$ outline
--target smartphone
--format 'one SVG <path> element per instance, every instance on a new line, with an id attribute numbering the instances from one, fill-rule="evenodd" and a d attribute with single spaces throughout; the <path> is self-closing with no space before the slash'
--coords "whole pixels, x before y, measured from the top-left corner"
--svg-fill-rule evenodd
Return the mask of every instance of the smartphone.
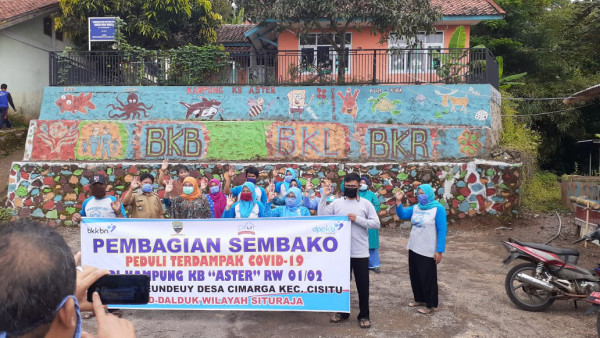
<path id="1" fill-rule="evenodd" d="M 98 292 L 100 296 L 101 300 L 104 305 L 111 304 L 146 304 L 149 302 L 150 282 L 150 277 L 146 275 L 115 274 L 113 275 L 106 275 L 97 280 L 87 291 L 87 300 L 92 302 L 92 296 L 94 292 Z"/>

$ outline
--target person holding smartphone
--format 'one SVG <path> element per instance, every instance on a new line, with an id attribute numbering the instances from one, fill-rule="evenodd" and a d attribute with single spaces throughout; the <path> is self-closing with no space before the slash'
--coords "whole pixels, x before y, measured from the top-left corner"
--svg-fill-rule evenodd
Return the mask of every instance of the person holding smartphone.
<path id="1" fill-rule="evenodd" d="M 86 291 L 95 281 L 110 272 L 92 267 L 75 268 L 77 259 L 73 256 L 69 247 L 60 234 L 50 227 L 27 219 L 0 224 L 0 271 L 5 272 L 0 279 L 0 337 L 26 336 L 37 337 L 63 337 L 88 338 L 94 336 L 82 330 L 82 323 L 80 311 L 94 311 L 96 318 L 99 337 L 131 338 L 136 336 L 133 323 L 106 312 L 96 292 L 91 303 L 86 300 Z"/>

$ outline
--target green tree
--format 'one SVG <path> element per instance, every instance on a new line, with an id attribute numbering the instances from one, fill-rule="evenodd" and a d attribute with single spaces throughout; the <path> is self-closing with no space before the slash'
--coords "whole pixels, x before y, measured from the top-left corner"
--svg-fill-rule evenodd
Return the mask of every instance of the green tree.
<path id="1" fill-rule="evenodd" d="M 87 45 L 87 17 L 119 16 L 126 24 L 124 33 L 128 42 L 133 45 L 153 49 L 162 49 L 171 48 L 189 44 L 199 45 L 216 42 L 216 30 L 222 22 L 221 15 L 213 11 L 211 2 L 206 0 L 64 0 L 59 0 L 62 12 L 54 18 L 57 28 L 69 34 L 78 47 L 83 48 Z"/>
<path id="2" fill-rule="evenodd" d="M 297 31 L 299 35 L 305 35 L 311 32 L 320 32 L 329 43 L 339 56 L 337 82 L 344 82 L 347 60 L 345 34 L 351 28 L 368 29 L 374 34 L 379 34 L 381 42 L 386 41 L 390 33 L 405 38 L 410 41 L 415 41 L 419 32 L 434 33 L 434 24 L 441 16 L 440 9 L 432 6 L 429 0 L 272 0 L 240 0 L 240 5 L 246 9 L 246 17 L 252 22 L 258 23 L 268 20 L 273 21 L 277 26 L 278 30 L 292 28 Z"/>
<path id="3" fill-rule="evenodd" d="M 600 34 L 600 1 L 538 0 L 497 0 L 496 2 L 507 12 L 503 21 L 484 21 L 471 29 L 471 44 L 485 44 L 495 55 L 503 58 L 504 80 L 516 80 L 524 85 L 514 86 L 507 89 L 514 97 L 537 98 L 562 98 L 600 82 L 600 42 L 597 38 Z M 574 108 L 565 106 L 560 99 L 523 101 L 519 106 L 519 120 L 541 136 L 541 141 L 538 153 L 538 162 L 541 169 L 560 174 L 572 172 L 574 162 L 588 164 L 589 151 L 575 142 L 579 140 L 593 138 L 594 133 L 600 131 L 600 121 L 597 117 L 597 105 Z M 593 154 L 593 163 L 597 163 L 597 149 Z M 527 76 L 517 79 L 523 72 L 527 72 Z M 503 101 L 512 99 L 503 95 Z"/>

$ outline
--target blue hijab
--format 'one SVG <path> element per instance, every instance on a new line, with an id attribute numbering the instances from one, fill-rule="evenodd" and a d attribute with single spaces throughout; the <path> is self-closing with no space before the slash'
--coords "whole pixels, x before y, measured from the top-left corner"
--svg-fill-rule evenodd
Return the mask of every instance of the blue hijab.
<path id="1" fill-rule="evenodd" d="M 243 218 L 248 218 L 248 217 L 251 213 L 255 205 L 258 201 L 255 189 L 255 185 L 253 183 L 249 182 L 245 182 L 242 186 L 242 193 L 244 186 L 248 188 L 252 194 L 252 201 L 244 201 L 240 199 L 239 202 L 238 200 L 239 206 L 240 216 Z"/>
<path id="2" fill-rule="evenodd" d="M 291 187 L 287 192 L 286 196 L 287 198 L 287 194 L 292 193 L 295 195 L 296 201 L 296 205 L 294 206 L 290 206 L 286 204 L 284 207 L 283 213 L 283 217 L 294 217 L 299 216 L 298 211 L 300 209 L 302 200 L 302 194 L 299 188 L 295 187 Z"/>
<path id="3" fill-rule="evenodd" d="M 439 202 L 435 200 L 435 194 L 431 185 L 427 184 L 423 184 L 417 187 L 417 195 L 420 188 L 423 191 L 429 202 L 425 205 L 421 205 L 420 202 L 418 205 L 421 210 L 426 210 L 431 209 L 435 207 L 444 207 Z"/>
<path id="4" fill-rule="evenodd" d="M 290 182 L 286 182 L 285 180 L 285 176 L 289 173 L 291 174 L 292 178 L 292 180 L 296 179 L 296 175 L 294 170 L 291 168 L 286 168 L 285 170 L 284 177 L 284 181 L 278 183 L 277 191 L 279 193 L 282 185 L 285 186 L 286 192 L 289 191 L 290 186 Z"/>

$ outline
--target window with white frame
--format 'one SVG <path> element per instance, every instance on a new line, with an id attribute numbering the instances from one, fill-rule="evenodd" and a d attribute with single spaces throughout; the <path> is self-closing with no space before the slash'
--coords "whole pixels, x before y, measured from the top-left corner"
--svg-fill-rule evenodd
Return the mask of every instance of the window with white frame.
<path id="1" fill-rule="evenodd" d="M 300 37 L 300 47 L 301 54 L 299 64 L 301 71 L 313 73 L 317 71 L 333 74 L 337 74 L 337 70 L 341 62 L 340 57 L 331 44 L 329 39 L 323 33 L 313 33 Z M 345 33 L 346 57 L 347 61 L 346 74 L 350 73 L 351 59 L 348 51 L 352 48 L 352 37 L 351 33 Z M 342 43 L 340 35 L 333 34 L 332 39 L 338 44 Z"/>
<path id="2" fill-rule="evenodd" d="M 398 38 L 390 34 L 388 41 L 388 48 L 390 49 L 389 62 L 389 73 L 418 73 L 435 72 L 435 69 L 440 66 L 440 58 L 439 54 L 444 46 L 444 32 L 437 32 L 434 34 L 427 35 L 422 33 L 417 35 L 417 43 L 414 49 L 410 48 L 405 38 Z"/>

